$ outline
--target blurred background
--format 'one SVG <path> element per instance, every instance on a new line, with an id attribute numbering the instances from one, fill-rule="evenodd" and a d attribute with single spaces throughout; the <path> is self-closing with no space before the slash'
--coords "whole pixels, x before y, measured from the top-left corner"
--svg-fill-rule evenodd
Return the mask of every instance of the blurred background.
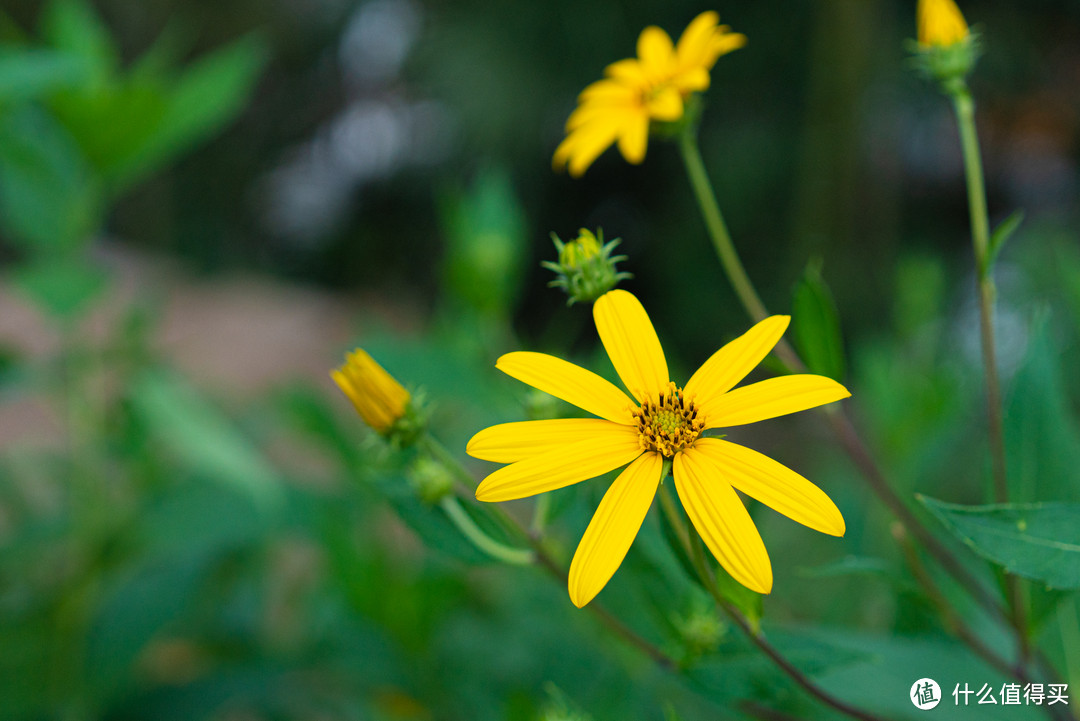
<path id="1" fill-rule="evenodd" d="M 582 225 L 621 239 L 632 289 L 648 308 L 679 378 L 749 326 L 714 257 L 674 147 L 654 139 L 639 168 L 609 151 L 578 181 L 551 170 L 551 156 L 579 91 L 615 60 L 632 55 L 639 30 L 654 23 L 676 36 L 697 13 L 712 8 L 750 43 L 716 63 L 701 130 L 702 150 L 737 246 L 769 309 L 789 314 L 800 286 L 828 283 L 844 330 L 842 378 L 853 391 L 852 409 L 898 489 L 961 503 L 981 502 L 987 482 L 974 282 L 961 154 L 948 101 L 913 71 L 905 43 L 914 33 L 915 1 L 829 0 L 698 5 L 687 2 L 355 0 L 55 0 L 4 0 L 0 27 L 0 718 L 653 719 L 743 717 L 736 700 L 755 699 L 804 718 L 825 716 L 723 625 L 670 565 L 650 524 L 599 602 L 650 640 L 697 665 L 687 678 L 661 672 L 568 602 L 565 588 L 534 571 L 491 565 L 410 491 L 408 460 L 374 440 L 327 376 L 357 344 L 434 403 L 433 429 L 456 454 L 485 425 L 569 409 L 546 403 L 493 369 L 498 354 L 522 348 L 556 353 L 612 375 L 585 307 L 568 307 L 539 261 L 555 259 L 549 232 L 569 240 Z M 1080 501 L 1077 368 L 1080 321 L 1078 142 L 1080 135 L 1080 5 L 1069 0 L 1005 3 L 970 0 L 962 8 L 987 48 L 973 79 L 993 224 L 1022 208 L 1025 220 L 998 263 L 998 323 L 1014 499 Z M 915 586 L 880 506 L 810 413 L 732 434 L 816 480 L 843 510 L 849 529 L 843 541 L 818 536 L 761 507 L 751 509 L 772 555 L 778 584 L 765 603 L 766 627 L 821 682 L 901 717 L 916 712 L 905 692 L 933 657 L 946 678 L 976 683 L 996 676 L 950 639 Z M 1050 656 L 1067 673 L 1080 674 L 1076 599 L 1033 589 L 1033 617 Z M 600 480 L 558 493 L 551 540 L 567 562 L 606 484 Z M 527 518 L 530 501 L 507 506 Z"/>

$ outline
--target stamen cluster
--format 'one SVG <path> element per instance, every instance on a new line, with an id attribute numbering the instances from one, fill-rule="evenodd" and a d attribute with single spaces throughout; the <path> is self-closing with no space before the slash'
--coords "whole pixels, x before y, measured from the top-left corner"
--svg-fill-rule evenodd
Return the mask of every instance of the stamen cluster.
<path id="1" fill-rule="evenodd" d="M 677 452 L 693 444 L 705 426 L 705 420 L 692 400 L 685 399 L 682 389 L 670 382 L 667 391 L 656 394 L 658 400 L 646 399 L 638 410 L 633 412 L 640 434 L 640 443 L 643 450 L 658 452 L 666 458 L 673 458 Z"/>

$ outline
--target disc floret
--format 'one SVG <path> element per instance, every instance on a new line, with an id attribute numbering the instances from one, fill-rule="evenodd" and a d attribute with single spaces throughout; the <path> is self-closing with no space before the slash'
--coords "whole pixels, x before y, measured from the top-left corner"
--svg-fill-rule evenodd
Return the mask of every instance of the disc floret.
<path id="1" fill-rule="evenodd" d="M 687 400 L 682 389 L 670 382 L 666 390 L 657 394 L 656 400 L 647 397 L 633 414 L 640 434 L 640 443 L 643 450 L 658 452 L 666 458 L 673 458 L 676 453 L 692 445 L 705 427 L 705 420 L 691 398 Z"/>

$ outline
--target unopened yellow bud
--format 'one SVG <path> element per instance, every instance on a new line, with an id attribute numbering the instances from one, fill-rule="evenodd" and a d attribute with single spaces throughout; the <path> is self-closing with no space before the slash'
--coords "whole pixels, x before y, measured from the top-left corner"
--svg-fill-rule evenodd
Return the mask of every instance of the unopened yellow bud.
<path id="1" fill-rule="evenodd" d="M 384 436 L 388 436 L 396 425 L 406 414 L 411 397 L 406 389 L 362 349 L 357 349 L 346 356 L 346 364 L 331 372 L 332 378 L 350 400 L 367 425 Z"/>
<path id="2" fill-rule="evenodd" d="M 953 0 L 919 0 L 917 8 L 917 40 L 921 47 L 948 47 L 963 41 L 969 37 L 969 28 L 961 12 Z"/>
<path id="3" fill-rule="evenodd" d="M 576 268 L 580 268 L 582 264 L 602 254 L 602 247 L 593 233 L 586 229 L 581 229 L 579 237 L 565 244 L 559 252 L 559 262 L 564 266 Z"/>

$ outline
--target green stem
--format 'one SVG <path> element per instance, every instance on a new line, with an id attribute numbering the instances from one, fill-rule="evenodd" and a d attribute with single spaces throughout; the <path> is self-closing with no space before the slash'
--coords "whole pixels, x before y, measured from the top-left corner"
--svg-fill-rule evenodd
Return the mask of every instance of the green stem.
<path id="1" fill-rule="evenodd" d="M 977 288 L 980 316 L 980 330 L 988 422 L 988 429 L 995 503 L 1009 502 L 1000 385 L 998 379 L 994 330 L 994 304 L 995 290 L 989 254 L 990 236 L 984 177 L 974 115 L 974 102 L 966 87 L 959 87 L 951 94 L 960 136 L 964 162 L 973 247 L 977 270 Z M 1004 580 L 1011 613 L 1011 621 L 1016 630 L 1022 660 L 1026 660 L 1030 652 L 1023 586 L 1015 575 L 1005 574 Z"/>
<path id="2" fill-rule="evenodd" d="M 493 558 L 512 565 L 531 565 L 535 560 L 535 555 L 532 550 L 511 548 L 496 541 L 486 534 L 465 511 L 456 497 L 452 496 L 446 496 L 438 503 L 452 522 L 465 538 L 480 550 Z"/>
<path id="3" fill-rule="evenodd" d="M 732 241 L 704 165 L 698 144 L 696 129 L 693 124 L 688 124 L 679 135 L 678 143 L 687 173 L 714 248 L 735 292 L 754 321 L 759 322 L 769 315 L 747 274 Z"/>

